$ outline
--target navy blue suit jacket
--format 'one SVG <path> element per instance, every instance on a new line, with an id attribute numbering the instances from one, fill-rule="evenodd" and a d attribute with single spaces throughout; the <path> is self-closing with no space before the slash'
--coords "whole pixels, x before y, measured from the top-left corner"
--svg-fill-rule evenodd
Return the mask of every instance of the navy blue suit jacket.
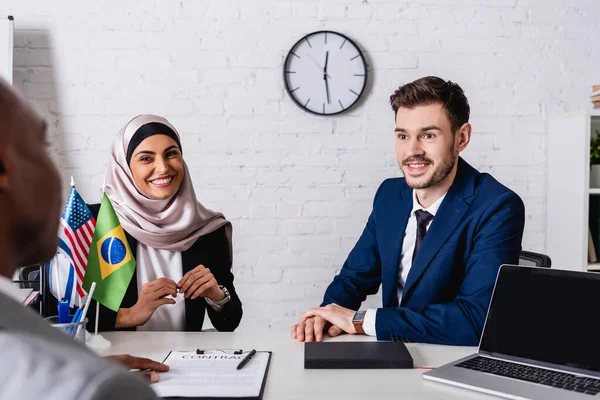
<path id="1" fill-rule="evenodd" d="M 326 290 L 323 305 L 334 303 L 357 311 L 368 294 L 376 294 L 381 284 L 383 308 L 377 309 L 376 320 L 377 338 L 381 340 L 400 340 L 455 345 L 478 345 L 497 273 L 502 263 L 517 264 L 524 227 L 524 206 L 520 197 L 486 173 L 480 173 L 459 157 L 456 177 L 430 226 L 407 276 L 400 305 L 397 296 L 397 284 L 404 234 L 413 203 L 412 190 L 403 178 L 388 179 L 382 183 L 375 196 L 372 213 L 360 238 L 348 257 L 340 272 Z"/>

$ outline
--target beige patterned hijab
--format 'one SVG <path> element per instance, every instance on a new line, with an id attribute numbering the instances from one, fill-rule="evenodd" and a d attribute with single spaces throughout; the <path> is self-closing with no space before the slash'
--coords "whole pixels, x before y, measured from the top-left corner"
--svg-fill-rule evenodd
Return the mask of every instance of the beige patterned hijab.
<path id="1" fill-rule="evenodd" d="M 232 225 L 222 214 L 207 209 L 197 200 L 187 165 L 184 160 L 185 174 L 178 192 L 170 199 L 154 199 L 143 193 L 136 185 L 126 158 L 129 143 L 136 132 L 146 124 L 156 122 L 168 126 L 179 137 L 174 127 L 164 118 L 147 114 L 137 116 L 127 123 L 119 132 L 113 143 L 105 183 L 105 191 L 112 204 L 124 230 L 141 243 L 154 248 L 180 252 L 189 249 L 199 237 L 206 235 L 224 226 L 230 247 L 230 256 L 232 256 Z"/>

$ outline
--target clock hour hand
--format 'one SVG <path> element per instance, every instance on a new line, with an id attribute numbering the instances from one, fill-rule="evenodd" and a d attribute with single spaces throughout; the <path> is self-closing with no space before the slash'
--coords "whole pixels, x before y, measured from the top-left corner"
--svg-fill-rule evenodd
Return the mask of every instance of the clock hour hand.
<path id="1" fill-rule="evenodd" d="M 331 103 L 330 98 L 329 90 L 328 85 L 328 79 L 327 81 L 328 76 L 327 72 L 328 60 L 328 52 L 327 50 L 326 55 L 325 62 L 323 72 L 323 77 L 325 84 L 327 100 L 328 105 L 329 104 Z"/>
<path id="2" fill-rule="evenodd" d="M 315 59 L 315 58 L 308 53 L 305 53 L 307 56 L 315 65 L 320 71 L 324 71 L 324 69 Z M 332 78 L 328 73 L 327 76 L 327 77 Z"/>
<path id="3" fill-rule="evenodd" d="M 317 61 L 308 53 L 306 53 L 306 54 L 311 61 L 320 69 L 318 70 L 323 70 L 323 66 L 322 68 Z"/>

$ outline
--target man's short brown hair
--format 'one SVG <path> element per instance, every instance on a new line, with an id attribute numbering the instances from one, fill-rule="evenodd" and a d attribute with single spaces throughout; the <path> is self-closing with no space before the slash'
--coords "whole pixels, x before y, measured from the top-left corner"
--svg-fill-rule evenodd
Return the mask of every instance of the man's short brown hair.
<path id="1" fill-rule="evenodd" d="M 442 104 L 450 121 L 452 132 L 456 132 L 456 130 L 469 120 L 470 108 L 466 97 L 462 89 L 458 84 L 433 76 L 427 76 L 419 79 L 399 87 L 390 97 L 390 102 L 395 115 L 400 107 L 412 108 L 437 103 Z"/>

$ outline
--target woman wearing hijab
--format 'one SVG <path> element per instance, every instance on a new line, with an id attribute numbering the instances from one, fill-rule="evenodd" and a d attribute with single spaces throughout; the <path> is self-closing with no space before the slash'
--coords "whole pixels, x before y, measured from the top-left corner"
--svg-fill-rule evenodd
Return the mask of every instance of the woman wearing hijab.
<path id="1" fill-rule="evenodd" d="M 201 331 L 206 312 L 217 331 L 233 331 L 240 323 L 243 308 L 233 285 L 232 262 L 232 225 L 222 214 L 207 209 L 197 200 L 188 169 L 183 158 L 179 135 L 173 126 L 164 118 L 153 115 L 140 115 L 131 120 L 118 134 L 113 143 L 105 184 L 105 192 L 112 204 L 126 235 L 133 256 L 136 260 L 136 270 L 117 313 L 100 305 L 99 330 Z M 89 307 L 91 328 L 95 320 L 95 303 Z M 97 216 L 100 204 L 89 206 L 92 213 Z"/>

